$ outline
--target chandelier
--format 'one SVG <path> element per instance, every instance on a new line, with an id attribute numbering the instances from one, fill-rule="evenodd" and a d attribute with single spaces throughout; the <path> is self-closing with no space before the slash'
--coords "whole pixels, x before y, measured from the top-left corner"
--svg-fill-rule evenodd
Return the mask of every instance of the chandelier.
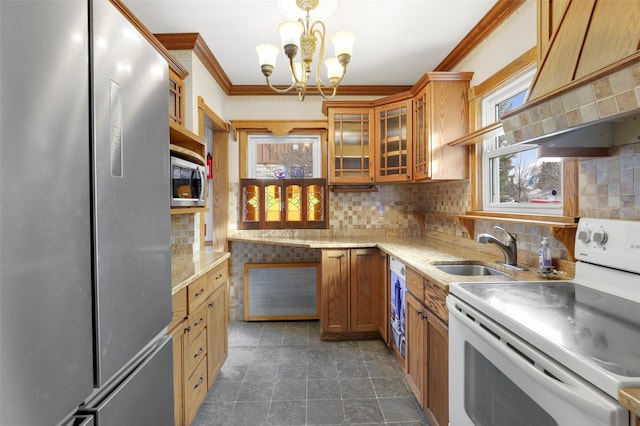
<path id="1" fill-rule="evenodd" d="M 296 0 L 297 7 L 306 12 L 306 19 L 300 18 L 296 21 L 288 21 L 281 23 L 278 27 L 285 55 L 288 57 L 292 83 L 289 87 L 282 89 L 273 86 L 269 79 L 275 68 L 277 55 L 279 51 L 278 47 L 272 44 L 261 44 L 256 47 L 262 72 L 266 79 L 267 85 L 274 91 L 278 93 L 285 93 L 295 89 L 298 94 L 299 100 L 303 101 L 306 95 L 307 87 L 311 85 L 312 64 L 316 53 L 316 47 L 319 42 L 319 51 L 316 68 L 315 85 L 318 91 L 326 100 L 335 96 L 337 88 L 346 73 L 346 69 L 351 57 L 354 38 L 354 34 L 347 31 L 341 31 L 334 34 L 331 39 L 335 49 L 335 57 L 327 59 L 324 63 L 327 70 L 328 82 L 323 81 L 320 73 L 324 56 L 326 31 L 324 23 L 320 20 L 312 22 L 309 12 L 317 7 L 319 0 Z M 294 61 L 299 49 L 301 62 Z"/>

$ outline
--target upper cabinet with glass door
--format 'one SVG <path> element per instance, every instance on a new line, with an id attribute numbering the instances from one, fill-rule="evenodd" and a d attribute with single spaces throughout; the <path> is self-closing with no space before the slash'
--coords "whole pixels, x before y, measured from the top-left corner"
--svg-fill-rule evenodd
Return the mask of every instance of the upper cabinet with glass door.
<path id="1" fill-rule="evenodd" d="M 373 107 L 354 107 L 352 108 L 329 108 L 328 113 L 329 137 L 329 184 L 370 184 L 374 182 L 374 167 L 372 138 L 373 134 Z"/>
<path id="2" fill-rule="evenodd" d="M 376 165 L 375 169 L 377 182 L 404 182 L 412 180 L 412 130 L 413 115 L 412 110 L 412 98 L 407 98 L 375 107 L 375 142 Z M 410 96 L 410 92 L 406 92 L 406 96 Z"/>

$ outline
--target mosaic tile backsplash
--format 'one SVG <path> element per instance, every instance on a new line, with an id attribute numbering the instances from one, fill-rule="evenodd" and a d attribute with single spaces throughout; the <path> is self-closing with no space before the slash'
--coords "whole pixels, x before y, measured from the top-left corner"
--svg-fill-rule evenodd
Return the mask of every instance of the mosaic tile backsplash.
<path id="1" fill-rule="evenodd" d="M 326 236 L 337 235 L 422 235 L 426 231 L 435 231 L 451 235 L 452 239 L 467 238 L 467 231 L 451 217 L 429 217 L 424 229 L 411 213 L 416 210 L 436 211 L 450 213 L 462 213 L 470 209 L 470 185 L 468 181 L 451 181 L 410 184 L 380 185 L 377 193 L 330 193 L 330 230 L 264 231 L 276 235 L 289 235 L 306 234 Z M 613 148 L 610 157 L 580 161 L 579 170 L 579 195 L 580 215 L 603 218 L 640 220 L 640 143 Z M 320 260 L 319 250 L 262 244 L 231 242 L 231 299 L 233 319 L 243 319 L 244 302 L 243 297 L 245 263 L 266 263 L 315 262 Z M 538 246 L 542 236 L 550 237 L 553 259 L 567 259 L 567 254 L 562 245 L 551 237 L 549 228 L 540 226 L 476 221 L 475 232 L 498 233 L 493 228 L 497 223 L 518 236 L 519 262 L 535 266 Z M 230 184 L 230 230 L 237 230 L 238 184 Z M 189 241 L 189 232 L 182 229 L 174 229 L 172 241 L 179 245 L 184 237 Z M 493 245 L 477 245 L 478 250 L 496 255 L 496 249 Z M 183 225 L 182 221 L 172 217 L 173 228 L 177 228 Z"/>
<path id="2" fill-rule="evenodd" d="M 537 137 L 594 122 L 616 115 L 634 112 L 640 109 L 640 64 L 634 64 L 587 84 L 579 86 L 557 97 L 553 98 L 503 120 L 503 125 L 506 139 L 511 143 L 521 142 Z"/>

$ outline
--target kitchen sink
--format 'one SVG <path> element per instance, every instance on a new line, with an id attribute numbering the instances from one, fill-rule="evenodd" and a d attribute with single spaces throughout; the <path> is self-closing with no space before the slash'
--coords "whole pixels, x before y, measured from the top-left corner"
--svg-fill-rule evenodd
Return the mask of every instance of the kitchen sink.
<path id="1" fill-rule="evenodd" d="M 437 264 L 433 266 L 446 273 L 454 275 L 465 276 L 477 276 L 500 275 L 507 275 L 506 273 L 494 268 L 483 265 L 475 264 Z"/>

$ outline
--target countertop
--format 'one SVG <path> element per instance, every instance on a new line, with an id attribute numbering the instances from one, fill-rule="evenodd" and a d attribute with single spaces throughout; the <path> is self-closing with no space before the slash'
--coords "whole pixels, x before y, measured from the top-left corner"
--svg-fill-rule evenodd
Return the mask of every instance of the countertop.
<path id="1" fill-rule="evenodd" d="M 628 409 L 633 413 L 640 418 L 640 389 L 636 388 L 624 388 L 619 391 L 618 399 L 623 406 Z"/>
<path id="2" fill-rule="evenodd" d="M 238 232 L 231 235 L 227 238 L 231 241 L 236 241 L 283 245 L 320 249 L 343 248 L 378 248 L 395 258 L 418 273 L 447 290 L 450 282 L 479 281 L 488 281 L 541 280 L 534 271 L 520 271 L 509 269 L 494 262 L 501 257 L 493 257 L 454 242 L 448 241 L 444 238 L 433 238 L 405 236 L 370 236 L 348 237 L 326 237 L 304 238 L 269 236 L 261 237 L 254 234 L 245 234 Z M 437 269 L 435 265 L 443 263 L 457 263 L 478 263 L 493 267 L 507 273 L 509 275 L 473 276 L 453 276 Z"/>
<path id="3" fill-rule="evenodd" d="M 230 257 L 230 253 L 226 252 L 218 252 L 203 251 L 191 254 L 176 254 L 172 255 L 172 295 L 174 295 L 179 291 L 184 288 L 197 279 L 204 275 L 222 262 Z"/>

